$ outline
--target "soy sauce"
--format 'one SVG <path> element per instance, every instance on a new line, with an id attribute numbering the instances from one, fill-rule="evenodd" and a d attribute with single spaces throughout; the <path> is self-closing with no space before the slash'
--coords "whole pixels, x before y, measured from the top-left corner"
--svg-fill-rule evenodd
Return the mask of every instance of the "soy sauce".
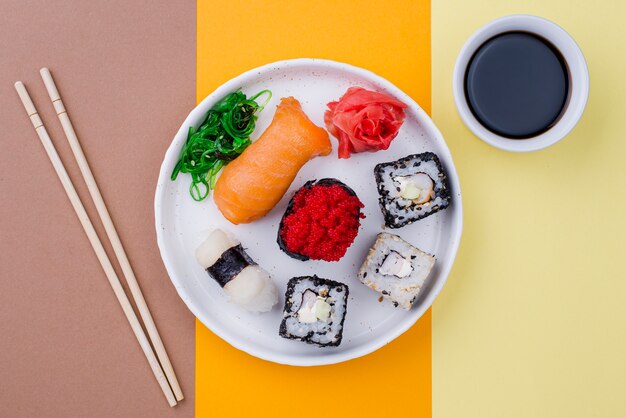
<path id="1" fill-rule="evenodd" d="M 507 32 L 490 39 L 480 46 L 469 62 L 465 76 L 465 92 L 468 104 L 474 115 L 481 124 L 498 135 L 514 139 L 525 139 L 536 136 L 548 130 L 557 122 L 565 107 L 569 96 L 569 76 L 567 67 L 561 53 L 552 45 L 542 38 L 526 32 Z"/>

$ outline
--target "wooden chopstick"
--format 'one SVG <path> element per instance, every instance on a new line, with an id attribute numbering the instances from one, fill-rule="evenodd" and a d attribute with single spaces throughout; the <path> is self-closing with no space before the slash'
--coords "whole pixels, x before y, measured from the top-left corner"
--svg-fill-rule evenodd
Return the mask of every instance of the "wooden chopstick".
<path id="1" fill-rule="evenodd" d="M 122 286 L 85 210 L 83 205 L 51 140 L 23 83 L 19 81 L 14 84 L 18 94 L 41 142 L 64 188 L 66 193 L 100 263 L 136 337 L 165 396 L 170 406 L 175 406 L 177 402 L 165 376 L 136 315 L 124 291 Z"/>
<path id="2" fill-rule="evenodd" d="M 163 369 L 178 401 L 184 398 L 182 391 L 165 348 L 131 266 L 120 239 L 82 149 L 68 114 L 61 99 L 60 95 L 49 70 L 44 67 L 39 71 L 58 117 L 79 167 L 93 201 L 123 272 L 139 312 Z"/>

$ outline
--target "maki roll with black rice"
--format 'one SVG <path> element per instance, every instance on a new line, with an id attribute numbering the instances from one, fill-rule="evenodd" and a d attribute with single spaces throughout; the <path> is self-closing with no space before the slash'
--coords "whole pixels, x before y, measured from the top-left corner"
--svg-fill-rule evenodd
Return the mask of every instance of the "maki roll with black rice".
<path id="1" fill-rule="evenodd" d="M 299 340 L 322 347 L 327 346 L 337 346 L 341 343 L 346 310 L 347 299 L 349 291 L 347 285 L 331 280 L 321 278 L 314 276 L 295 277 L 289 280 L 285 297 L 285 304 L 282 321 L 279 331 L 280 336 L 289 339 Z"/>
<path id="2" fill-rule="evenodd" d="M 280 223 L 277 240 L 279 247 L 288 255 L 293 258 L 304 261 L 311 259 L 316 260 L 337 261 L 343 257 L 357 235 L 360 224 L 360 219 L 365 218 L 361 211 L 364 206 L 351 188 L 338 180 L 330 178 L 325 178 L 318 181 L 314 180 L 308 182 L 296 192 L 290 201 Z"/>
<path id="3" fill-rule="evenodd" d="M 431 215 L 449 206 L 451 198 L 444 171 L 438 158 L 434 153 L 426 152 L 426 153 L 410 155 L 396 161 L 378 164 L 374 170 L 379 196 L 379 203 L 387 226 L 391 228 L 399 228 Z"/>

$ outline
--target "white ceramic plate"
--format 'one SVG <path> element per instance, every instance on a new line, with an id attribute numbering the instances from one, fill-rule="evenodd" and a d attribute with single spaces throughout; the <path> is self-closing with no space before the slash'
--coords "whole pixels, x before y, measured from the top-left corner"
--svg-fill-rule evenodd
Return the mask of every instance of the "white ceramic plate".
<path id="1" fill-rule="evenodd" d="M 298 59 L 273 63 L 247 72 L 227 82 L 202 101 L 187 117 L 166 153 L 160 172 L 155 199 L 155 217 L 158 243 L 165 266 L 180 296 L 199 320 L 215 333 L 235 347 L 259 358 L 290 365 L 322 365 L 344 361 L 367 354 L 390 342 L 411 327 L 432 303 L 442 288 L 453 263 L 459 243 L 462 229 L 462 205 L 458 177 L 448 148 L 442 136 L 426 113 L 408 96 L 388 81 L 368 71 L 345 64 L 318 59 Z M 200 203 L 193 201 L 188 192 L 190 177 L 182 173 L 175 182 L 169 180 L 190 126 L 197 127 L 217 100 L 240 87 L 248 96 L 269 88 L 273 93 L 272 100 L 260 114 L 252 140 L 256 139 L 270 123 L 279 98 L 292 95 L 300 101 L 305 112 L 316 125 L 323 126 L 323 116 L 327 102 L 338 99 L 351 86 L 360 86 L 390 94 L 408 105 L 407 119 L 388 151 L 355 154 L 344 160 L 337 159 L 337 141 L 332 137 L 333 151 L 329 156 L 316 158 L 304 166 L 281 201 L 266 217 L 251 224 L 234 226 L 225 220 L 210 197 Z M 394 308 L 388 301 L 378 302 L 379 295 L 359 282 L 356 273 L 384 223 L 378 203 L 373 168 L 378 163 L 425 151 L 436 152 L 447 173 L 453 203 L 445 210 L 401 229 L 391 230 L 422 250 L 435 255 L 437 260 L 421 296 L 410 311 Z M 277 227 L 291 195 L 308 180 L 334 176 L 353 188 L 365 206 L 365 218 L 356 239 L 340 262 L 309 261 L 303 262 L 287 257 L 276 244 Z M 310 274 L 345 282 L 350 290 L 342 344 L 337 347 L 322 348 L 279 337 L 278 333 L 287 282 L 291 277 Z M 210 230 L 217 227 L 232 232 L 238 237 L 252 258 L 270 273 L 279 289 L 280 296 L 278 304 L 270 313 L 254 315 L 228 302 L 221 289 L 195 261 L 194 252 Z"/>

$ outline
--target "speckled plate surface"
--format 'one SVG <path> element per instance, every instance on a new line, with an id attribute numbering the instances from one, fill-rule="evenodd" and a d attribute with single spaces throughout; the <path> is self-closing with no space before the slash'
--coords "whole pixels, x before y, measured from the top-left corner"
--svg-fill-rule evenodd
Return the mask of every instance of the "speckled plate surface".
<path id="1" fill-rule="evenodd" d="M 368 71 L 338 62 L 313 59 L 299 59 L 273 63 L 247 72 L 227 82 L 202 101 L 187 117 L 166 153 L 160 172 L 155 199 L 155 215 L 158 243 L 165 266 L 179 294 L 189 308 L 208 328 L 235 347 L 260 358 L 280 363 L 295 365 L 321 365 L 344 361 L 367 354 L 390 342 L 413 325 L 431 304 L 442 288 L 453 263 L 459 243 L 462 229 L 462 204 L 458 177 L 448 148 L 442 136 L 426 113 L 408 96 L 388 81 Z M 281 97 L 294 96 L 300 101 L 305 112 L 316 125 L 323 126 L 323 116 L 327 102 L 338 99 L 352 85 L 387 93 L 408 104 L 406 121 L 389 149 L 385 151 L 356 154 L 346 160 L 337 159 L 337 141 L 332 137 L 333 151 L 329 156 L 316 158 L 304 166 L 281 201 L 265 218 L 247 225 L 231 225 L 221 214 L 210 197 L 201 203 L 192 200 L 188 192 L 190 177 L 181 174 L 175 183 L 169 179 L 185 140 L 189 126 L 198 127 L 206 113 L 220 98 L 239 88 L 249 95 L 268 88 L 273 92 L 272 100 L 261 113 L 252 140 L 256 139 L 270 123 L 276 106 Z M 447 174 L 453 202 L 449 208 L 406 227 L 388 231 L 397 234 L 422 250 L 435 255 L 437 261 L 418 300 L 409 312 L 395 307 L 387 301 L 378 302 L 379 295 L 359 282 L 356 274 L 377 234 L 385 229 L 383 216 L 379 208 L 373 170 L 376 163 L 392 161 L 406 155 L 429 151 L 438 155 Z M 292 194 L 307 181 L 324 177 L 335 177 L 353 188 L 365 206 L 363 212 L 366 216 L 354 243 L 339 262 L 310 261 L 302 262 L 289 257 L 279 249 L 276 240 L 278 224 Z M 350 290 L 342 344 L 337 347 L 321 348 L 278 337 L 287 282 L 291 277 L 312 274 L 346 283 Z M 194 258 L 195 249 L 206 237 L 211 229 L 216 227 L 229 231 L 237 236 L 253 259 L 269 272 L 278 287 L 280 295 L 278 305 L 269 313 L 254 315 L 228 302 L 219 285 L 211 279 Z"/>

